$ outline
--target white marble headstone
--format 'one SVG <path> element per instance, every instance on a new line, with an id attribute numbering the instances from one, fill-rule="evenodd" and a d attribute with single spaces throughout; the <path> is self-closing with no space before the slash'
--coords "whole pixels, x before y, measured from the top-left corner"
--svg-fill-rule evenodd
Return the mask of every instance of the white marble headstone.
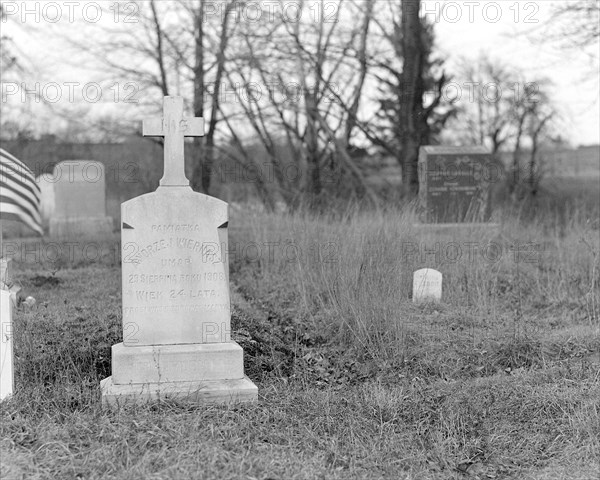
<path id="1" fill-rule="evenodd" d="M 242 347 L 230 338 L 230 309 L 227 229 L 228 225 L 228 206 L 224 201 L 192 191 L 184 172 L 184 136 L 203 136 L 204 131 L 203 118 L 183 118 L 183 98 L 165 96 L 162 117 L 143 121 L 143 135 L 164 137 L 165 169 L 157 191 L 131 199 L 122 204 L 121 219 L 123 318 L 123 342 L 112 346 L 112 376 L 101 381 L 102 401 L 107 405 L 129 400 L 139 401 L 178 397 L 203 401 L 228 402 L 257 400 L 257 386 L 244 375 Z"/>
<path id="2" fill-rule="evenodd" d="M 442 273 L 434 269 L 424 268 L 414 272 L 413 279 L 413 294 L 412 298 L 414 303 L 429 301 L 437 302 L 441 301 L 442 295 Z"/>

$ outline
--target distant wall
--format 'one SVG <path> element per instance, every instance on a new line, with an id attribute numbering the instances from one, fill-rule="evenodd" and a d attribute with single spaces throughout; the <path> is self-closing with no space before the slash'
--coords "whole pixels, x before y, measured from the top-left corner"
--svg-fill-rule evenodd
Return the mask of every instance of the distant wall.
<path id="1" fill-rule="evenodd" d="M 541 150 L 538 154 L 543 175 L 550 178 L 567 178 L 600 177 L 600 145 L 595 145 L 591 146 L 585 146 L 574 149 Z M 502 160 L 507 166 L 511 164 L 513 156 L 512 152 L 504 152 L 500 155 Z M 522 155 L 523 162 L 527 159 L 530 152 L 523 150 Z"/>
<path id="2" fill-rule="evenodd" d="M 67 160 L 91 160 L 103 163 L 105 167 L 107 199 L 107 214 L 117 219 L 120 215 L 120 203 L 128 199 L 149 191 L 153 181 L 157 183 L 162 171 L 161 163 L 162 149 L 158 144 L 145 140 L 139 139 L 124 143 L 105 143 L 101 144 L 85 143 L 80 144 L 47 142 L 43 141 L 13 142 L 3 142 L 2 147 L 21 160 L 31 168 L 36 176 L 45 173 L 51 173 L 57 163 Z"/>
<path id="3" fill-rule="evenodd" d="M 129 199 L 156 189 L 163 174 L 163 150 L 160 144 L 148 139 L 134 137 L 122 143 L 62 143 L 42 140 L 34 141 L 1 141 L 0 146 L 27 164 L 37 176 L 43 173 L 50 173 L 55 165 L 66 160 L 92 160 L 104 163 L 106 176 L 106 192 L 107 214 L 120 222 L 120 204 Z M 218 173 L 213 176 L 213 186 L 211 194 L 227 201 L 241 201 L 253 193 L 253 185 L 223 184 L 221 175 Z M 195 156 L 192 143 L 186 143 L 186 172 L 190 179 Z M 214 169 L 223 168 L 223 171 L 234 171 L 230 161 L 218 158 Z M 235 180 L 235 175 L 229 175 Z"/>

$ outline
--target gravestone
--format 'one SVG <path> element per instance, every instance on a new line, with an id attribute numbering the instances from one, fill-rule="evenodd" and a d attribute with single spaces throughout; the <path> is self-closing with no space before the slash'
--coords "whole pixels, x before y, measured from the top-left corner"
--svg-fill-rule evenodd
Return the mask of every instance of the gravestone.
<path id="1" fill-rule="evenodd" d="M 226 403 L 233 401 L 256 401 L 258 388 L 244 375 L 242 348 L 230 337 L 230 311 L 228 248 L 228 206 L 225 202 L 193 191 L 184 173 L 184 136 L 201 136 L 204 132 L 203 118 L 183 118 L 183 100 L 179 97 L 164 97 L 163 118 L 144 121 L 143 136 L 164 136 L 164 174 L 156 191 L 132 199 L 122 204 L 122 264 L 123 342 L 112 346 L 112 376 L 101 382 L 102 400 L 104 404 L 170 398 Z"/>
<path id="2" fill-rule="evenodd" d="M 41 193 L 40 210 L 41 216 L 44 223 L 48 224 L 54 213 L 55 203 L 54 186 L 55 182 L 52 176 L 43 173 L 36 178 L 36 182 L 40 188 Z"/>
<path id="3" fill-rule="evenodd" d="M 87 160 L 68 160 L 60 163 L 55 166 L 52 177 L 46 177 L 49 183 L 54 182 L 54 202 L 53 213 L 49 223 L 50 237 L 68 237 L 95 236 L 112 232 L 113 228 L 112 219 L 106 215 L 105 169 L 103 163 Z"/>
<path id="4" fill-rule="evenodd" d="M 418 164 L 419 170 L 419 203 L 421 219 L 424 223 L 451 223 L 485 223 L 490 221 L 492 213 L 492 187 L 501 179 L 502 167 L 484 147 L 473 146 L 469 147 L 425 146 L 420 148 Z"/>
<path id="5" fill-rule="evenodd" d="M 442 273 L 434 269 L 424 268 L 414 272 L 413 279 L 413 293 L 412 298 L 414 303 L 427 302 L 427 301 L 438 302 L 442 300 Z"/>
<path id="6" fill-rule="evenodd" d="M 12 320 L 12 306 L 11 295 L 9 291 L 4 289 L 0 289 L 0 401 L 13 394 L 13 363 Z"/>

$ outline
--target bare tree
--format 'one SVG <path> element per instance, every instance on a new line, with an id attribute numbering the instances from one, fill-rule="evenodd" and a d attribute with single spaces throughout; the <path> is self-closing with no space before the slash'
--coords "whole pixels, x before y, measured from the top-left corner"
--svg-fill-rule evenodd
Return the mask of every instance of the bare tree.
<path id="1" fill-rule="evenodd" d="M 122 84 L 132 83 L 137 91 L 144 91 L 145 99 L 140 101 L 141 105 L 154 110 L 159 108 L 161 97 L 172 94 L 182 95 L 193 100 L 192 108 L 195 116 L 204 116 L 209 113 L 206 136 L 195 140 L 191 182 L 193 188 L 207 192 L 210 188 L 211 175 L 214 158 L 214 145 L 220 119 L 220 89 L 228 61 L 227 50 L 233 35 L 230 10 L 241 2 L 226 0 L 218 4 L 219 9 L 209 9 L 206 0 L 163 2 L 151 1 L 145 2 L 114 3 L 106 9 L 122 8 L 121 19 L 135 6 L 135 22 L 85 26 L 98 31 L 83 38 L 65 38 L 79 55 L 77 61 L 86 60 L 92 68 L 101 69 L 106 83 L 118 81 Z M 215 2 L 211 2 L 210 7 L 215 7 Z"/>
<path id="2" fill-rule="evenodd" d="M 488 57 L 481 56 L 477 64 L 473 66 L 466 61 L 466 72 L 464 85 L 468 86 L 468 104 L 465 111 L 466 121 L 474 140 L 480 144 L 488 143 L 494 155 L 502 148 L 514 137 L 513 126 L 515 106 L 521 104 L 520 97 L 527 96 L 527 86 L 522 83 L 522 77 L 507 65 Z M 476 107 L 475 112 L 472 106 Z"/>
<path id="3" fill-rule="evenodd" d="M 481 56 L 476 63 L 464 59 L 459 84 L 464 90 L 459 107 L 459 115 L 451 122 L 448 134 L 462 141 L 466 141 L 489 147 L 493 154 L 509 156 L 510 160 L 508 183 L 509 193 L 515 194 L 526 186 L 534 195 L 540 180 L 540 145 L 548 140 L 553 131 L 554 122 L 559 118 L 550 94 L 551 81 L 544 78 L 534 78 L 527 80 L 524 73 L 515 68 L 489 57 Z"/>
<path id="4" fill-rule="evenodd" d="M 376 20 L 380 33 L 381 43 L 387 46 L 387 50 L 372 52 L 371 58 L 376 74 L 380 94 L 377 100 L 381 108 L 378 113 L 378 130 L 372 141 L 396 158 L 402 169 L 405 190 L 409 195 L 415 193 L 418 187 L 417 167 L 419 147 L 434 141 L 447 121 L 455 112 L 454 107 L 444 99 L 442 92 L 448 80 L 444 70 L 444 61 L 433 56 L 434 36 L 433 26 L 418 14 L 419 2 L 402 2 L 402 6 L 389 2 L 381 19 Z"/>
<path id="5" fill-rule="evenodd" d="M 532 108 L 528 120 L 528 132 L 531 142 L 531 148 L 529 157 L 527 181 L 530 195 L 536 195 L 542 176 L 542 170 L 538 153 L 541 143 L 551 134 L 553 126 L 552 123 L 556 118 L 557 114 L 553 107 L 547 103 L 536 103 Z"/>
<path id="6" fill-rule="evenodd" d="M 62 34 L 72 47 L 71 61 L 98 71 L 97 78 L 108 85 L 116 81 L 123 85 L 129 82 L 140 92 L 138 109 L 130 109 L 138 120 L 141 109 L 149 114 L 157 110 L 162 96 L 175 94 L 191 98 L 194 115 L 206 117 L 207 135 L 194 141 L 191 181 L 193 188 L 209 192 L 214 167 L 222 159 L 268 172 L 270 176 L 255 179 L 256 193 L 269 206 L 282 199 L 289 205 L 322 202 L 325 198 L 342 192 L 378 203 L 377 194 L 366 180 L 360 160 L 351 155 L 355 148 L 370 144 L 384 145 L 376 119 L 377 109 L 368 108 L 378 100 L 367 96 L 376 82 L 373 69 L 385 69 L 385 61 L 377 58 L 372 32 L 374 13 L 388 2 L 365 2 L 361 0 L 309 1 L 294 2 L 300 15 L 290 19 L 286 0 L 280 0 L 281 7 L 273 17 L 271 10 L 262 13 L 259 21 L 239 21 L 239 9 L 266 7 L 258 2 L 191 0 L 168 2 L 149 1 L 111 4 L 107 9 L 123 8 L 121 18 L 135 9 L 135 23 L 87 24 L 85 37 Z M 419 37 L 425 30 L 399 22 L 393 26 L 412 34 L 394 36 L 400 96 L 410 92 L 407 109 L 399 109 L 403 116 L 403 152 L 413 152 L 402 160 L 406 170 L 416 171 L 418 145 L 427 139 L 438 98 L 428 105 L 423 103 L 424 89 L 429 86 L 422 73 L 430 64 Z M 408 185 L 417 186 L 416 176 L 407 174 Z M 405 9 L 403 19 L 415 18 L 415 12 Z M 403 58 L 405 50 L 412 57 L 407 63 Z M 418 1 L 410 0 L 416 7 L 418 20 Z M 122 117 L 130 123 L 130 132 L 133 118 Z M 260 151 L 266 158 L 256 158 Z"/>
<path id="7" fill-rule="evenodd" d="M 22 68 L 17 58 L 12 45 L 12 39 L 3 33 L 0 37 L 0 67 L 5 76 L 8 71 Z M 0 3 L 0 20 L 3 24 L 6 20 L 6 16 L 3 5 Z"/>
<path id="8" fill-rule="evenodd" d="M 319 1 L 320 16 L 303 15 L 308 9 L 307 2 L 298 2 L 300 20 L 293 21 L 281 16 L 258 27 L 254 25 L 243 33 L 245 50 L 235 69 L 228 76 L 231 85 L 249 85 L 256 81 L 266 89 L 257 101 L 245 101 L 239 96 L 239 108 L 244 119 L 268 154 L 279 194 L 290 206 L 304 200 L 313 203 L 336 187 L 332 182 L 332 171 L 337 171 L 355 185 L 357 190 L 376 203 L 376 195 L 365 182 L 361 170 L 349 154 L 353 134 L 359 127 L 358 113 L 368 68 L 366 48 L 373 3 L 337 2 L 329 17 L 323 14 L 326 6 L 332 6 L 332 2 Z M 286 163 L 282 158 L 282 143 L 285 143 L 285 155 L 303 173 L 293 178 L 286 174 Z M 346 29 L 338 19 L 345 15 L 360 19 Z"/>
<path id="9" fill-rule="evenodd" d="M 545 40 L 551 40 L 558 41 L 563 47 L 579 49 L 590 46 L 597 46 L 593 51 L 596 55 L 598 54 L 597 43 L 600 36 L 600 2 L 597 0 L 568 0 L 570 1 L 561 2 L 554 5 L 550 19 L 547 25 L 549 31 Z"/>

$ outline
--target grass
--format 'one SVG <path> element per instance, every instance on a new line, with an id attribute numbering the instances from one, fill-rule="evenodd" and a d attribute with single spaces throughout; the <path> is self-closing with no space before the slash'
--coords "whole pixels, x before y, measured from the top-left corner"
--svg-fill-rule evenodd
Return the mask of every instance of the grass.
<path id="1" fill-rule="evenodd" d="M 44 254 L 49 246 L 20 240 L 14 245 L 16 279 L 38 303 L 30 308 L 22 304 L 15 312 L 16 395 L 0 405 L 1 478 L 128 479 L 140 478 L 355 479 L 594 479 L 600 474 L 600 317 L 598 212 L 581 207 L 563 214 L 504 211 L 500 232 L 445 232 L 415 229 L 410 211 L 348 212 L 334 216 L 234 212 L 230 222 L 233 337 L 244 347 L 246 372 L 259 386 L 258 405 L 192 406 L 163 403 L 105 411 L 100 405 L 98 381 L 110 374 L 110 346 L 122 340 L 120 276 L 117 239 L 97 240 L 93 255 L 80 244 L 60 256 Z M 410 297 L 412 271 L 424 266 L 440 269 L 445 277 L 443 304 L 413 304 Z"/>

